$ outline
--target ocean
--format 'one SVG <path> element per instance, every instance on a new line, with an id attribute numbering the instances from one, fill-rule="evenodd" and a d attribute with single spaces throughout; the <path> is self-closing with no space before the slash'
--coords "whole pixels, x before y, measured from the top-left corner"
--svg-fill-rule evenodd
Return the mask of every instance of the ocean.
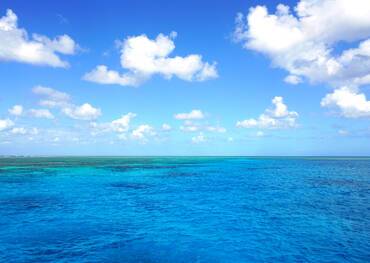
<path id="1" fill-rule="evenodd" d="M 283 158 L 265 157 L 68 157 L 12 158 L 0 158 L 0 262 L 261 262 L 370 262 L 370 158 L 296 157 Z"/>

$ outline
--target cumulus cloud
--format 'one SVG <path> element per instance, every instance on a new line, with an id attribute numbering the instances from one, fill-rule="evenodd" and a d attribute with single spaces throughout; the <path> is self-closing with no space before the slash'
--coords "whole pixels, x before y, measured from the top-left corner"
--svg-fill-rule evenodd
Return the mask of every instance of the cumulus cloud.
<path id="1" fill-rule="evenodd" d="M 69 94 L 54 89 L 49 87 L 37 86 L 32 89 L 33 93 L 45 97 L 38 102 L 42 106 L 50 108 L 55 108 L 60 109 L 61 112 L 67 116 L 73 119 L 82 120 L 92 120 L 96 119 L 101 116 L 101 109 L 93 107 L 91 104 L 87 103 L 80 105 L 76 105 L 71 102 L 71 98 Z"/>
<path id="2" fill-rule="evenodd" d="M 265 6 L 258 6 L 251 8 L 246 16 L 242 14 L 237 14 L 234 36 L 236 40 L 242 42 L 243 47 L 265 54 L 271 59 L 273 66 L 285 69 L 289 74 L 285 79 L 286 83 L 297 84 L 306 79 L 313 83 L 326 83 L 339 90 L 336 94 L 343 92 L 342 86 L 357 88 L 362 85 L 370 84 L 370 6 L 368 0 L 355 0 L 351 1 L 343 0 L 299 0 L 292 12 L 289 6 L 279 4 L 274 13 L 270 13 Z M 336 48 L 338 44 L 344 42 L 355 47 L 340 49 Z M 346 103 L 342 99 L 342 104 L 351 104 L 350 98 Z M 343 117 L 351 116 L 351 114 L 344 113 Z"/>
<path id="3" fill-rule="evenodd" d="M 9 114 L 16 116 L 21 116 L 23 112 L 23 106 L 21 105 L 14 105 L 13 107 L 8 110 Z"/>
<path id="4" fill-rule="evenodd" d="M 298 117 L 298 113 L 294 111 L 288 111 L 288 108 L 286 104 L 284 104 L 282 97 L 277 96 L 273 98 L 272 102 L 274 106 L 272 109 L 268 109 L 256 119 L 254 118 L 238 121 L 236 125 L 237 127 L 248 128 L 263 128 L 270 129 L 289 128 L 297 126 L 296 121 Z"/>
<path id="5" fill-rule="evenodd" d="M 80 106 L 68 107 L 62 109 L 63 113 L 71 118 L 79 120 L 92 120 L 96 119 L 101 115 L 101 111 L 99 108 L 95 108 L 88 103 L 85 103 Z"/>
<path id="6" fill-rule="evenodd" d="M 149 138 L 148 137 L 156 135 L 156 134 L 153 127 L 149 125 L 145 124 L 141 125 L 140 125 L 135 129 L 133 130 L 131 134 L 132 138 L 138 140 L 145 141 Z"/>
<path id="7" fill-rule="evenodd" d="M 95 136 L 107 133 L 115 134 L 119 140 L 134 140 L 142 142 L 140 143 L 145 143 L 154 138 L 158 138 L 158 134 L 159 135 L 154 127 L 148 124 L 143 124 L 136 126 L 132 125 L 133 118 L 136 118 L 137 114 L 130 112 L 123 115 L 119 118 L 111 121 L 102 123 L 94 122 L 90 122 L 90 127 L 92 131 L 91 134 Z M 170 125 L 164 123 L 159 131 L 166 132 L 172 129 Z"/>
<path id="8" fill-rule="evenodd" d="M 203 119 L 204 117 L 204 115 L 202 111 L 200 110 L 193 110 L 188 113 L 179 113 L 174 115 L 174 118 L 180 120 L 196 120 Z"/>
<path id="9" fill-rule="evenodd" d="M 96 135 L 104 133 L 115 133 L 118 139 L 123 140 L 130 140 L 128 139 L 140 141 L 145 144 L 150 138 L 157 135 L 155 128 L 147 124 L 142 124 L 134 128 L 132 127 L 131 123 L 133 119 L 137 116 L 135 113 L 130 112 L 121 116 L 121 117 L 110 122 L 101 123 L 93 122 L 89 124 L 92 130 L 92 134 Z M 169 124 L 168 127 L 166 125 L 164 130 L 162 126 L 162 131 L 168 131 L 170 128 Z"/>
<path id="10" fill-rule="evenodd" d="M 169 57 L 175 48 L 174 39 L 177 34 L 172 34 L 168 36 L 160 34 L 154 39 L 149 39 L 144 33 L 143 35 L 128 37 L 121 45 L 121 67 L 127 71 L 122 74 L 114 70 L 109 70 L 107 66 L 103 65 L 99 65 L 94 69 L 83 76 L 83 79 L 89 81 L 101 84 L 116 84 L 124 86 L 136 86 L 144 82 L 157 74 L 162 76 L 167 79 L 171 79 L 174 76 L 186 81 L 204 81 L 218 76 L 216 68 L 216 63 L 212 63 L 204 62 L 201 55 L 193 54 L 183 57 L 179 56 Z"/>
<path id="11" fill-rule="evenodd" d="M 129 131 L 130 127 L 130 122 L 131 124 L 132 119 L 136 117 L 136 114 L 130 112 L 126 114 L 121 116 L 121 117 L 110 122 L 102 123 L 93 122 L 89 124 L 93 130 L 93 134 L 98 134 L 108 132 L 114 132 L 119 133 L 122 138 L 126 138 L 126 134 L 125 133 Z"/>
<path id="12" fill-rule="evenodd" d="M 326 107 L 330 107 L 334 108 L 339 109 L 341 115 L 348 118 L 370 117 L 370 102 L 363 93 L 359 93 L 356 89 L 347 87 L 343 87 L 338 89 L 337 89 L 332 93 L 328 94 L 323 98 L 321 102 L 321 106 Z"/>
<path id="13" fill-rule="evenodd" d="M 350 42 L 362 40 L 366 40 L 370 35 L 370 6 L 367 0 L 356 0 L 352 1 L 342 0 L 333 1 L 329 0 L 300 0 L 295 8 L 295 12 L 291 12 L 289 6 L 278 4 L 275 14 L 270 14 L 265 6 L 257 6 L 250 9 L 246 19 L 243 14 L 238 14 L 236 21 L 235 38 L 243 43 L 244 47 L 266 54 L 272 59 L 273 65 L 286 69 L 297 80 L 297 77 L 305 77 L 312 81 L 336 83 L 341 82 L 352 82 L 355 78 L 360 78 L 370 73 L 369 67 L 370 59 L 367 52 L 369 44 L 365 41 L 356 48 L 353 54 L 359 54 L 351 57 L 346 54 L 350 51 L 345 49 L 340 55 L 333 54 L 334 44 L 344 41 Z M 360 59 L 363 65 L 355 66 Z M 292 76 L 287 79 L 293 80 Z"/>
<path id="14" fill-rule="evenodd" d="M 31 109 L 30 108 L 29 113 L 32 117 L 39 118 L 54 119 L 54 115 L 47 109 Z"/>
<path id="15" fill-rule="evenodd" d="M 89 72 L 84 75 L 83 79 L 88 81 L 97 83 L 102 84 L 116 84 L 124 86 L 136 86 L 140 84 L 143 79 L 138 78 L 131 74 L 121 74 L 118 72 L 113 70 L 109 70 L 107 66 L 103 65 L 98 65 L 96 68 Z"/>
<path id="16" fill-rule="evenodd" d="M 0 60 L 11 61 L 40 65 L 45 65 L 55 67 L 66 67 L 70 64 L 60 58 L 60 54 L 67 55 L 72 55 L 76 53 L 78 46 L 72 38 L 67 35 L 62 35 L 52 39 L 42 35 L 37 34 L 33 34 L 31 38 L 29 36 L 26 30 L 18 27 L 18 19 L 16 15 L 12 10 L 8 9 L 5 16 L 0 18 Z"/>
<path id="17" fill-rule="evenodd" d="M 110 124 L 112 130 L 120 133 L 128 131 L 131 120 L 136 117 L 136 114 L 130 112 L 126 114 L 117 119 L 112 121 Z"/>
<path id="18" fill-rule="evenodd" d="M 14 122 L 9 119 L 0 119 L 0 131 L 3 131 L 8 129 L 14 126 Z"/>

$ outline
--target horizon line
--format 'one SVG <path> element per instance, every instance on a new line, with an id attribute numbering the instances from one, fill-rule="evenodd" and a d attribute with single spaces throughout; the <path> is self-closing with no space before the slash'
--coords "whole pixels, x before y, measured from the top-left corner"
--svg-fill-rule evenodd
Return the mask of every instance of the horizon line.
<path id="1" fill-rule="evenodd" d="M 97 158 L 135 158 L 139 157 L 140 158 L 155 158 L 159 157 L 161 158 L 190 157 L 215 157 L 246 158 L 293 158 L 297 157 L 308 158 L 370 158 L 370 155 L 29 155 L 23 154 L 25 155 L 8 154 L 10 155 L 0 155 L 0 158 L 47 158 L 70 157 L 74 157 Z"/>

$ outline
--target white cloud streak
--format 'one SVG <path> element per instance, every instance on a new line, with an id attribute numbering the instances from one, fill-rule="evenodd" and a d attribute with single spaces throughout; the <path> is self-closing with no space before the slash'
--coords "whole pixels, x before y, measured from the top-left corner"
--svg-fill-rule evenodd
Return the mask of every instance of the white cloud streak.
<path id="1" fill-rule="evenodd" d="M 196 120 L 203 119 L 205 117 L 203 112 L 200 110 L 194 109 L 196 110 L 193 110 L 188 113 L 179 113 L 174 115 L 174 118 L 178 120 Z"/>
<path id="2" fill-rule="evenodd" d="M 32 117 L 39 118 L 54 119 L 54 115 L 47 109 L 31 109 L 30 108 L 29 113 Z"/>

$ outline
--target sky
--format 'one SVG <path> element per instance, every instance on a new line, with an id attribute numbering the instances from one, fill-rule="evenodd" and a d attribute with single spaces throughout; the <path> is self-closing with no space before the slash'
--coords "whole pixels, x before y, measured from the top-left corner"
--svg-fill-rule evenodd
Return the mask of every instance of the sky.
<path id="1" fill-rule="evenodd" d="M 0 155 L 348 155 L 370 155 L 370 4 L 368 0 L 339 0 L 259 1 L 255 0 L 213 1 L 163 1 L 137 0 L 133 1 L 40 1 L 2 0 L 0 6 Z"/>

